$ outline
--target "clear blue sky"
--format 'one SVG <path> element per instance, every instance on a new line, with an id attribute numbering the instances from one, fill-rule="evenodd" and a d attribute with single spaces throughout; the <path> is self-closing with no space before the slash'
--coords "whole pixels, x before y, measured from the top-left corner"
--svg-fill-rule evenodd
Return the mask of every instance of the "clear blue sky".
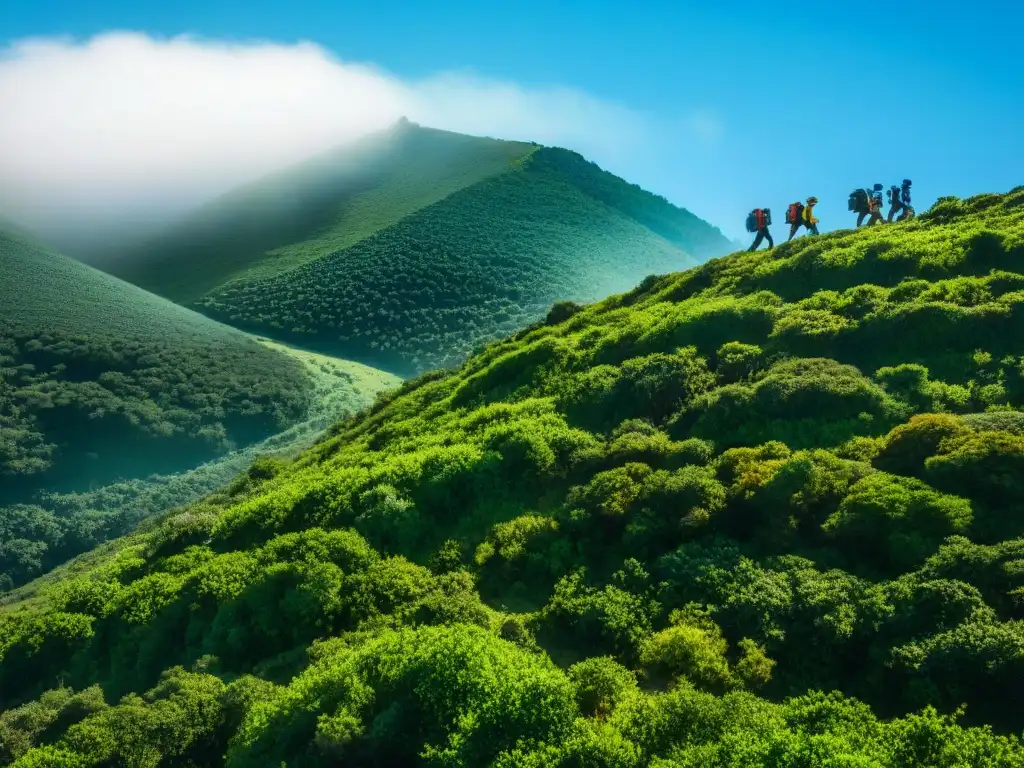
<path id="1" fill-rule="evenodd" d="M 786 203 L 815 193 L 824 229 L 848 226 L 845 198 L 852 187 L 912 177 L 919 211 L 940 195 L 1002 191 L 1024 183 L 1024 59 L 1019 52 L 1024 20 L 1022 0 L 976 0 L 970 3 L 916 0 L 886 4 L 751 2 L 566 2 L 459 0 L 319 0 L 177 0 L 169 4 L 131 0 L 8 0 L 0 3 L 0 42 L 38 35 L 86 36 L 114 29 L 232 39 L 314 40 L 346 60 L 370 61 L 398 75 L 413 78 L 447 69 L 462 69 L 527 85 L 567 85 L 636 109 L 668 124 L 685 118 L 694 107 L 712 111 L 722 123 L 721 139 L 712 146 L 698 144 L 685 132 L 657 158 L 647 157 L 610 169 L 706 217 L 731 235 L 746 239 L 742 217 L 752 206 L 769 205 L 780 222 Z"/>

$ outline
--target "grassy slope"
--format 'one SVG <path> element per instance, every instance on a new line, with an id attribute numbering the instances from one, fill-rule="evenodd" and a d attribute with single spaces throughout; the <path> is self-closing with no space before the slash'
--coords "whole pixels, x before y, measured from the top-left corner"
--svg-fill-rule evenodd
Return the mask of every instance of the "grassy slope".
<path id="1" fill-rule="evenodd" d="M 0 232 L 0 471 L 0 583 L 32 575 L 61 555 L 49 548 L 61 531 L 36 515 L 37 508 L 6 506 L 36 500 L 39 493 L 82 491 L 122 479 L 187 469 L 274 434 L 304 418 L 314 397 L 314 384 L 299 361 L 260 345 L 250 337 L 14 235 Z M 69 536 L 56 547 L 70 546 L 75 552 L 104 538 L 95 512 L 84 523 L 83 537 Z"/>
<path id="2" fill-rule="evenodd" d="M 469 187 L 411 215 L 363 242 L 271 279 L 236 282 L 203 298 L 196 306 L 220 320 L 407 374 L 458 363 L 480 344 L 498 338 L 540 317 L 557 300 L 586 301 L 627 288 L 648 273 L 670 271 L 695 261 L 671 242 L 695 238 L 683 215 L 647 193 L 637 191 L 565 150 L 541 149 L 519 168 Z M 640 194 L 651 226 L 658 227 L 664 237 L 628 214 L 641 207 L 634 198 Z M 712 231 L 702 222 L 696 223 L 696 232 Z"/>
<path id="3" fill-rule="evenodd" d="M 3 396 L 0 470 L 8 479 L 7 492 L 37 485 L 70 488 L 115 477 L 179 467 L 220 453 L 230 443 L 245 443 L 262 438 L 300 418 L 308 408 L 311 384 L 301 365 L 289 357 L 261 346 L 244 334 L 24 240 L 0 233 L 0 344 Z"/>
<path id="4" fill-rule="evenodd" d="M 188 303 L 232 280 L 270 277 L 356 243 L 408 215 L 455 192 L 502 171 L 534 149 L 533 145 L 467 136 L 435 130 L 400 126 L 341 150 L 329 152 L 227 194 L 171 227 L 164 235 L 129 252 L 115 255 L 97 266 L 180 303 Z"/>
<path id="5" fill-rule="evenodd" d="M 719 231 L 687 212 L 610 174 L 569 151 L 468 136 L 402 125 L 353 149 L 331 153 L 231 194 L 170 229 L 163 237 L 103 266 L 115 274 L 236 326 L 407 375 L 462 361 L 475 347 L 537 319 L 556 300 L 588 301 L 629 287 L 648 273 L 674 270 L 727 251 L 729 244 Z"/>
<path id="6" fill-rule="evenodd" d="M 1024 319 L 1024 187 L 1007 195 L 943 200 L 915 222 L 801 239 L 768 252 L 730 256 L 663 278 L 495 343 L 454 372 L 425 375 L 342 425 L 288 467 L 261 470 L 92 559 L 89 568 L 0 613 L 0 706 L 14 706 L 61 682 L 83 693 L 63 689 L 0 717 L 17 751 L 41 744 L 20 766 L 87 755 L 90 766 L 147 750 L 195 765 L 404 764 L 531 766 L 566 765 L 749 765 L 1022 766 L 1024 655 L 1024 366 L 1018 345 Z M 148 694 L 113 705 L 127 691 Z"/>

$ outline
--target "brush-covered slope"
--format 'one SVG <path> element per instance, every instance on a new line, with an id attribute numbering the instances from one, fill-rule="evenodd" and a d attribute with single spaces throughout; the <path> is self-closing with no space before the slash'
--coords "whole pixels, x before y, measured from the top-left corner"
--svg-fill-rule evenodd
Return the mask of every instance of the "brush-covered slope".
<path id="1" fill-rule="evenodd" d="M 236 326 L 406 374 L 460 361 L 482 342 L 502 336 L 538 319 L 556 299 L 591 300 L 628 288 L 649 273 L 673 271 L 729 250 L 729 243 L 716 228 L 565 150 L 466 136 L 405 124 L 352 148 L 325 155 L 232 194 L 208 206 L 161 236 L 102 266 L 128 280 Z"/>
<path id="2" fill-rule="evenodd" d="M 1009 194 L 942 200 L 918 221 L 798 240 L 769 252 L 728 256 L 574 312 L 563 306 L 533 328 L 482 350 L 457 371 L 423 376 L 335 430 L 289 466 L 257 466 L 228 488 L 99 554 L 0 615 L 0 724 L 6 759 L 18 766 L 136 764 L 260 766 L 398 765 L 595 766 L 1021 766 L 1024 719 L 1024 391 L 1024 187 Z"/>
<path id="3" fill-rule="evenodd" d="M 246 335 L 17 236 L 0 233 L 0 504 L 25 499 L 36 490 L 78 490 L 119 478 L 176 470 L 196 465 L 232 447 L 256 441 L 298 420 L 307 411 L 313 384 L 299 361 L 262 345 Z"/>

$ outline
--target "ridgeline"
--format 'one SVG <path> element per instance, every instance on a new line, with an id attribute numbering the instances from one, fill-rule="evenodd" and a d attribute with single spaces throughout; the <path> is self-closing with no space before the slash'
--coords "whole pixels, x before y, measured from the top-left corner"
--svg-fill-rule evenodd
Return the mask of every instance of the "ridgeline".
<path id="1" fill-rule="evenodd" d="M 405 376 L 461 362 L 477 347 L 538 320 L 556 300 L 590 301 L 627 289 L 649 274 L 678 270 L 731 250 L 731 243 L 716 229 L 683 209 L 620 179 L 567 150 L 462 135 L 401 123 L 392 129 L 237 190 L 201 208 L 154 239 L 92 263 L 127 280 L 232 325 L 296 345 L 355 360 Z"/>

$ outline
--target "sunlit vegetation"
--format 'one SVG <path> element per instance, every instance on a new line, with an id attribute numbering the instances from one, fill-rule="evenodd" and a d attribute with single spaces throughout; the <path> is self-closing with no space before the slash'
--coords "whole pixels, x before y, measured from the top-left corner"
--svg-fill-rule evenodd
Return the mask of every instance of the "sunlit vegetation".
<path id="1" fill-rule="evenodd" d="M 561 304 L 537 324 L 481 350 L 458 369 L 427 374 L 378 399 L 373 408 L 343 422 L 295 461 L 258 462 L 226 488 L 119 542 L 0 612 L 0 756 L 15 766 L 185 765 L 202 766 L 460 765 L 533 766 L 1024 766 L 1024 393 L 1019 324 L 1024 310 L 1024 187 L 1005 194 L 946 200 L 912 222 L 798 240 L 767 252 L 731 255 L 586 307 Z"/>
<path id="2" fill-rule="evenodd" d="M 474 349 L 539 319 L 556 300 L 590 301 L 631 287 L 648 274 L 675 271 L 729 250 L 729 241 L 706 222 L 564 150 L 467 136 L 404 125 L 350 148 L 320 157 L 213 202 L 157 239 L 103 264 L 113 273 L 232 325 L 407 375 L 462 362 Z"/>

